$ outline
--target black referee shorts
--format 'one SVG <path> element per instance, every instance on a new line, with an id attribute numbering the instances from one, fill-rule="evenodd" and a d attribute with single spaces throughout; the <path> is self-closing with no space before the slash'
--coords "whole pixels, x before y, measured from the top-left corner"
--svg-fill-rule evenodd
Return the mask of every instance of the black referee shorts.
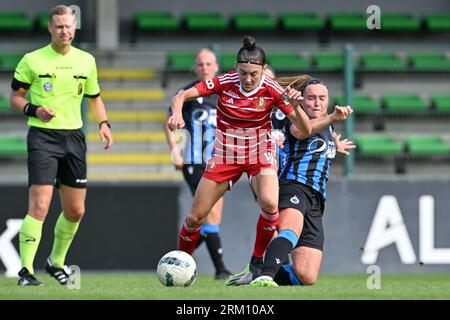
<path id="1" fill-rule="evenodd" d="M 81 129 L 77 130 L 58 130 L 30 127 L 27 138 L 29 185 L 54 185 L 58 186 L 61 184 L 76 188 L 86 188 L 87 181 L 86 168 L 86 147 L 85 136 Z"/>
<path id="2" fill-rule="evenodd" d="M 190 189 L 193 196 L 194 196 L 199 183 L 206 168 L 206 164 L 198 164 L 194 165 L 184 165 L 183 168 L 183 175 L 185 180 L 189 186 Z"/>
<path id="3" fill-rule="evenodd" d="M 304 217 L 304 223 L 302 232 L 297 243 L 296 248 L 303 246 L 314 248 L 323 251 L 324 237 L 324 232 L 322 220 L 324 209 L 324 201 L 322 195 L 315 190 L 294 180 L 281 179 L 279 183 L 279 209 L 292 208 L 300 211 Z"/>

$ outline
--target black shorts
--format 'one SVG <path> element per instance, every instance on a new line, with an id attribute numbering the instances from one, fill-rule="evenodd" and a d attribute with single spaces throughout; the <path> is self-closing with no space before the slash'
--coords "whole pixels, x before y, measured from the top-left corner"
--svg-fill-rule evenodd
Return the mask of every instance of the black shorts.
<path id="1" fill-rule="evenodd" d="M 80 130 L 58 130 L 30 127 L 27 138 L 29 185 L 54 185 L 58 186 L 61 184 L 76 188 L 86 188 L 87 181 L 86 174 L 86 145 L 84 133 Z"/>
<path id="2" fill-rule="evenodd" d="M 300 211 L 304 217 L 304 223 L 302 232 L 295 248 L 303 246 L 314 248 L 323 251 L 324 237 L 324 233 L 322 219 L 324 211 L 324 201 L 322 195 L 315 190 L 294 180 L 281 179 L 279 185 L 279 209 L 292 208 Z"/>
<path id="3" fill-rule="evenodd" d="M 202 164 L 198 164 L 196 165 L 184 165 L 183 168 L 183 175 L 185 180 L 189 186 L 192 194 L 194 196 L 199 183 L 201 179 L 206 168 L 206 165 Z"/>

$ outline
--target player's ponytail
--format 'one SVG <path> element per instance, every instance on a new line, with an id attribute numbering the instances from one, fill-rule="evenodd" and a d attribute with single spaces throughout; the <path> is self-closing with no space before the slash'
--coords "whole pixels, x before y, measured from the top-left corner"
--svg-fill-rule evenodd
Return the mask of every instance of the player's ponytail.
<path id="1" fill-rule="evenodd" d="M 299 91 L 301 91 L 304 89 L 304 85 L 313 77 L 310 76 L 305 74 L 305 75 L 296 76 L 288 77 L 284 77 L 276 78 L 276 82 L 278 82 L 284 89 L 288 86 Z"/>
<path id="2" fill-rule="evenodd" d="M 266 58 L 264 50 L 259 46 L 256 45 L 256 41 L 254 37 L 250 36 L 246 36 L 242 39 L 243 47 L 242 46 L 237 55 L 237 63 L 247 63 L 259 65 L 264 66 L 266 63 Z"/>

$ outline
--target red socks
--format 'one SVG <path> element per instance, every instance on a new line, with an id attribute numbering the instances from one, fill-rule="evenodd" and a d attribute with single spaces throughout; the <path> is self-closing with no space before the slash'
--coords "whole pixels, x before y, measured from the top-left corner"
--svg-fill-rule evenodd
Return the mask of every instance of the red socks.
<path id="1" fill-rule="evenodd" d="M 257 223 L 256 238 L 254 247 L 253 256 L 258 257 L 263 257 L 266 249 L 270 242 L 277 227 L 279 214 L 277 211 L 270 213 L 263 210 L 259 218 Z"/>
<path id="2" fill-rule="evenodd" d="M 192 254 L 195 248 L 197 242 L 200 236 L 200 228 L 194 229 L 188 226 L 185 219 L 179 235 L 179 242 L 178 249 L 186 252 L 190 254 Z"/>

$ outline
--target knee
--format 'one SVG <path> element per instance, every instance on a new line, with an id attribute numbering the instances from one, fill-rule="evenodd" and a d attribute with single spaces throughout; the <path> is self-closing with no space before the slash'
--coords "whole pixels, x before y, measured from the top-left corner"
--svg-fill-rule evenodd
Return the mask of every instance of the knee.
<path id="1" fill-rule="evenodd" d="M 306 272 L 296 269 L 295 270 L 295 274 L 300 282 L 305 286 L 311 286 L 316 283 L 318 275 L 317 272 Z"/>
<path id="2" fill-rule="evenodd" d="M 303 285 L 307 286 L 311 286 L 315 284 L 317 280 L 318 276 L 316 273 L 311 273 L 305 272 L 303 273 L 296 273 L 297 277 Z"/>
<path id="3" fill-rule="evenodd" d="M 49 209 L 49 205 L 50 205 L 48 201 L 44 199 L 37 199 L 32 202 L 32 203 L 30 207 L 29 214 L 34 217 L 40 220 L 44 220 L 47 214 Z"/>
<path id="4" fill-rule="evenodd" d="M 85 213 L 85 210 L 84 205 L 75 205 L 69 207 L 64 210 L 64 213 L 66 217 L 69 221 L 76 222 L 80 221 L 83 217 Z"/>
<path id="5" fill-rule="evenodd" d="M 193 228 L 197 228 L 204 224 L 206 220 L 207 217 L 199 214 L 195 212 L 191 212 L 188 216 L 187 221 L 188 225 Z"/>
<path id="6" fill-rule="evenodd" d="M 261 208 L 265 211 L 270 213 L 278 211 L 278 204 L 276 200 L 275 199 L 263 198 L 260 201 Z"/>

